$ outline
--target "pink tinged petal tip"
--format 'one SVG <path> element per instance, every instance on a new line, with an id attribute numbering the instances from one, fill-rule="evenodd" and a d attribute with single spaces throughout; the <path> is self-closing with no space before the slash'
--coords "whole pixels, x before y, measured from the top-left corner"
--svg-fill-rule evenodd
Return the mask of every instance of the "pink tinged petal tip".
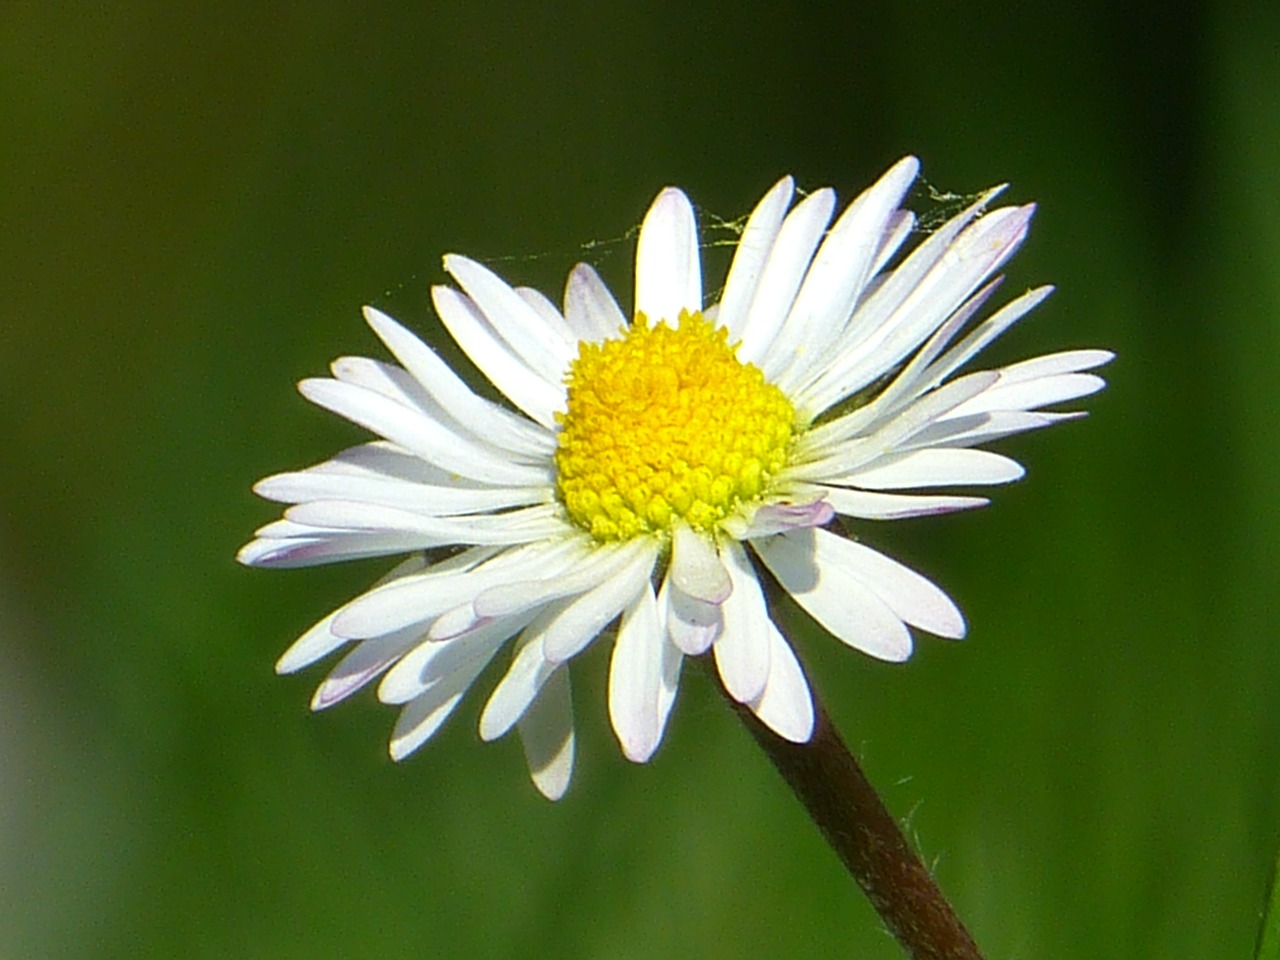
<path id="1" fill-rule="evenodd" d="M 753 539 L 805 528 L 820 527 L 830 522 L 835 517 L 835 509 L 823 498 L 808 503 L 798 504 L 768 504 L 757 510 L 741 539 Z"/>

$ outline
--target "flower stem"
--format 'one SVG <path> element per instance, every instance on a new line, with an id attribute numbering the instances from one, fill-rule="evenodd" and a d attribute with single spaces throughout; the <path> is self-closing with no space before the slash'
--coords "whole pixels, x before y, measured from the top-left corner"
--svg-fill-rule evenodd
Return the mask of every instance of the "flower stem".
<path id="1" fill-rule="evenodd" d="M 783 740 L 757 719 L 746 706 L 735 702 L 725 694 L 728 701 L 790 787 L 908 955 L 915 960 L 983 960 L 977 946 L 881 801 L 815 695 L 815 730 L 809 743 L 798 744 Z"/>

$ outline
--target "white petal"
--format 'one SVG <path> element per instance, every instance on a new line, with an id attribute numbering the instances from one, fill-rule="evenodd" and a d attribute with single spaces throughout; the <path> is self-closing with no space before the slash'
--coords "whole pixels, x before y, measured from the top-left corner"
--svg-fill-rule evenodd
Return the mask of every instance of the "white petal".
<path id="1" fill-rule="evenodd" d="M 424 412 L 433 417 L 440 416 L 440 407 L 409 372 L 393 364 L 364 357 L 344 356 L 336 359 L 329 365 L 334 379 L 367 389 L 407 407 Z"/>
<path id="2" fill-rule="evenodd" d="M 400 532 L 352 532 L 330 531 L 323 535 L 302 535 L 286 538 L 260 537 L 241 548 L 236 560 L 244 565 L 285 569 L 311 566 L 348 560 L 378 557 L 414 552 L 428 546 L 419 534 Z"/>
<path id="3" fill-rule="evenodd" d="M 571 270 L 565 289 L 565 317 L 574 334 L 581 340 L 589 342 L 599 342 L 618 336 L 626 326 L 626 319 L 609 289 L 592 266 L 580 262 Z"/>
<path id="4" fill-rule="evenodd" d="M 1041 356 L 1014 363 L 1000 369 L 1001 385 L 1013 384 L 1061 374 L 1075 373 L 1104 365 L 1115 359 L 1115 354 L 1110 351 L 1095 349 L 1083 349 L 1060 352 Z"/>
<path id="5" fill-rule="evenodd" d="M 475 394 L 436 353 L 412 333 L 388 316 L 371 307 L 365 307 L 365 317 L 371 328 L 443 411 L 481 440 L 527 457 L 544 458 L 554 452 L 555 444 L 553 434 Z"/>
<path id="6" fill-rule="evenodd" d="M 836 560 L 828 538 L 836 536 L 820 530 L 810 529 L 752 542 L 752 546 L 784 588 L 811 616 L 841 641 L 880 659 L 897 662 L 908 659 L 912 651 L 911 635 L 902 621 L 879 596 Z"/>
<path id="7" fill-rule="evenodd" d="M 476 660 L 487 663 L 501 646 L 524 626 L 529 618 L 525 617 L 522 621 L 504 621 L 486 625 L 464 636 L 448 642 L 440 643 L 423 639 L 418 630 L 415 644 L 388 672 L 378 687 L 378 699 L 385 704 L 403 704 L 415 699 L 428 689 L 456 672 L 471 670 Z"/>
<path id="8" fill-rule="evenodd" d="M 338 634 L 360 638 L 378 636 L 416 624 L 425 624 L 461 603 L 473 600 L 478 593 L 510 577 L 528 576 L 534 571 L 553 573 L 581 557 L 583 548 L 578 541 L 536 542 L 498 554 L 459 568 L 438 564 L 420 574 L 408 576 L 373 590 L 347 605 L 335 620 L 333 628 Z"/>
<path id="9" fill-rule="evenodd" d="M 547 296 L 537 289 L 522 286 L 513 288 L 517 295 L 538 314 L 544 323 L 551 327 L 557 327 L 565 331 L 572 341 L 577 341 L 577 336 L 571 332 L 565 317 L 561 314 L 559 309 Z"/>
<path id="10" fill-rule="evenodd" d="M 761 275 L 742 334 L 742 343 L 737 357 L 744 363 L 756 363 L 766 357 L 791 307 L 817 245 L 834 211 L 835 195 L 828 187 L 807 196 L 784 220 Z"/>
<path id="11" fill-rule="evenodd" d="M 911 210 L 899 209 L 888 218 L 871 270 L 872 280 L 883 270 L 887 263 L 897 252 L 916 227 L 918 221 Z M 863 291 L 863 297 L 871 292 L 870 281 Z"/>
<path id="12" fill-rule="evenodd" d="M 574 562 L 570 566 L 528 570 L 525 577 L 512 576 L 487 588 L 475 598 L 475 615 L 485 618 L 507 616 L 522 610 L 589 591 L 615 576 L 630 563 L 652 561 L 657 549 L 653 543 L 642 540 L 599 546 L 584 539 L 576 541 Z"/>
<path id="13" fill-rule="evenodd" d="M 389 745 L 389 751 L 393 760 L 400 761 L 422 745 L 435 733 L 454 710 L 467 690 L 488 662 L 488 658 L 480 658 L 468 669 L 455 672 L 429 688 L 420 696 L 403 707 L 397 719 Z"/>
<path id="14" fill-rule="evenodd" d="M 886 422 L 895 412 L 938 385 L 945 378 L 935 375 L 933 362 L 955 335 L 982 306 L 1000 284 L 999 277 L 987 284 L 972 296 L 940 326 L 893 380 L 868 403 L 810 430 L 805 440 L 816 445 L 836 444 L 874 430 L 876 424 Z"/>
<path id="15" fill-rule="evenodd" d="M 736 538 L 742 540 L 753 539 L 804 528 L 824 525 L 834 518 L 835 512 L 832 506 L 820 497 L 800 503 L 782 503 L 766 504 L 754 512 L 748 524 L 725 524 L 726 528 Z"/>
<path id="16" fill-rule="evenodd" d="M 757 577 L 743 548 L 736 541 L 726 540 L 721 547 L 721 557 L 733 583 L 733 591 L 724 605 L 725 629 L 713 648 L 719 674 L 726 690 L 738 702 L 749 703 L 761 696 L 770 672 L 770 653 L 769 615 Z"/>
<path id="17" fill-rule="evenodd" d="M 1016 322 L 1037 306 L 1053 292 L 1053 286 L 1046 285 L 1028 291 L 1003 307 L 984 321 L 945 355 L 930 367 L 928 380 L 935 383 L 950 375 Z"/>
<path id="18" fill-rule="evenodd" d="M 989 451 L 970 449 L 929 448 L 885 457 L 860 470 L 831 481 L 874 490 L 884 490 L 979 484 L 1002 484 L 1020 479 L 1025 473 L 1021 465 L 1007 457 Z"/>
<path id="19" fill-rule="evenodd" d="M 660 618 L 665 626 L 668 637 L 683 654 L 690 656 L 699 656 L 706 652 L 723 632 L 724 620 L 721 606 L 690 597 L 674 587 L 669 569 L 658 595 Z"/>
<path id="20" fill-rule="evenodd" d="M 1105 381 L 1097 375 L 1085 373 L 1069 373 L 1009 384 L 998 384 L 954 413 L 958 416 L 991 410 L 998 411 L 1025 411 L 1078 399 L 1095 393 L 1105 387 Z"/>
<path id="21" fill-rule="evenodd" d="M 447 286 L 433 286 L 431 293 L 437 313 L 452 337 L 486 378 L 520 409 L 548 430 L 556 429 L 554 413 L 565 408 L 565 389 L 560 378 L 546 379 L 534 371 L 510 349 L 494 330 L 477 305 L 463 293 Z"/>
<path id="22" fill-rule="evenodd" d="M 909 495 L 867 491 L 837 487 L 823 487 L 824 496 L 837 513 L 862 519 L 890 520 L 921 516 L 935 515 L 985 506 L 990 500 L 981 497 L 934 495 Z"/>
<path id="23" fill-rule="evenodd" d="M 730 343 L 740 340 L 746 325 L 747 316 L 761 276 L 793 194 L 794 186 L 792 178 L 788 176 L 781 179 L 759 202 L 750 216 L 737 245 L 720 304 L 716 322 L 728 330 Z"/>
<path id="24" fill-rule="evenodd" d="M 367 502 L 347 501 L 310 500 L 286 508 L 285 518 L 302 525 L 312 525 L 334 531 L 400 532 L 420 535 L 425 547 L 463 542 L 512 544 L 540 538 L 564 535 L 567 526 L 557 505 L 543 504 L 501 512 L 469 516 L 437 517 Z"/>
<path id="25" fill-rule="evenodd" d="M 856 577 L 881 598 L 897 616 L 907 623 L 941 637 L 956 639 L 963 637 L 966 629 L 963 615 L 948 595 L 921 574 L 866 546 L 820 529 L 816 534 L 818 541 L 818 559 L 820 563 L 837 565 L 844 571 Z"/>
<path id="26" fill-rule="evenodd" d="M 523 638 L 507 672 L 493 690 L 480 717 L 479 732 L 482 740 L 491 741 L 504 735 L 527 711 L 551 676 L 561 669 L 561 665 L 551 663 L 545 658 L 542 638 L 546 623 L 546 617 L 534 622 Z"/>
<path id="27" fill-rule="evenodd" d="M 807 381 L 810 366 L 827 362 L 827 351 L 843 329 L 872 274 L 872 266 L 892 215 L 918 173 L 919 161 L 909 156 L 890 169 L 879 181 L 853 201 L 823 240 L 783 327 L 765 362 L 765 375 L 789 392 L 796 383 Z M 789 366 L 787 376 L 778 376 Z"/>
<path id="28" fill-rule="evenodd" d="M 483 265 L 466 257 L 451 254 L 444 257 L 444 266 L 478 307 L 507 347 L 536 373 L 549 383 L 557 383 L 562 379 L 574 354 L 576 339 L 565 322 L 549 323 L 532 308 L 504 281 Z"/>
<path id="29" fill-rule="evenodd" d="M 546 658 L 554 662 L 563 662 L 578 653 L 588 644 L 635 599 L 641 589 L 647 586 L 656 556 L 656 549 L 641 553 L 614 576 L 565 605 L 548 625 L 544 641 Z"/>
<path id="30" fill-rule="evenodd" d="M 906 450 L 938 446 L 969 447 L 989 442 L 1003 437 L 1084 417 L 1084 412 L 1032 412 L 1016 410 L 977 414 L 963 417 L 946 417 L 915 436 L 902 449 Z"/>
<path id="31" fill-rule="evenodd" d="M 319 685 L 313 695 L 310 708 L 317 711 L 330 707 L 352 695 L 382 673 L 416 643 L 419 639 L 415 633 L 406 631 L 362 643 L 350 651 L 331 671 Z"/>
<path id="32" fill-rule="evenodd" d="M 811 693 L 801 667 L 790 646 L 772 621 L 767 621 L 770 645 L 769 657 L 770 669 L 765 688 L 757 700 L 750 704 L 751 709 L 762 722 L 780 736 L 791 742 L 806 743 L 812 735 L 815 717 Z"/>
<path id="33" fill-rule="evenodd" d="M 993 210 L 955 236 L 954 226 L 976 210 L 972 209 L 954 220 L 916 249 L 908 260 L 889 276 L 877 292 L 863 305 L 834 350 L 839 357 L 813 385 L 803 389 L 798 399 L 804 409 L 823 410 L 872 382 L 897 365 L 937 329 L 1015 251 L 1025 237 L 1034 206 Z M 920 276 L 920 268 L 927 265 L 927 272 Z"/>
<path id="34" fill-rule="evenodd" d="M 660 743 L 678 682 L 681 655 L 666 639 L 659 623 L 658 607 L 651 587 L 646 585 L 637 598 L 623 614 L 611 659 L 608 696 L 611 721 L 625 756 L 634 762 L 647 762 Z"/>
<path id="35" fill-rule="evenodd" d="M 826 442 L 827 449 L 804 450 L 802 455 L 804 460 L 787 473 L 795 478 L 816 480 L 828 477 L 852 475 L 864 467 L 879 461 L 935 421 L 952 412 L 996 383 L 1000 376 L 994 371 L 983 371 L 962 377 L 918 398 L 869 434 L 841 443 Z M 806 448 L 817 441 L 805 438 Z"/>
<path id="36" fill-rule="evenodd" d="M 352 474 L 314 469 L 275 475 L 259 481 L 253 491 L 268 500 L 291 504 L 314 500 L 353 501 L 398 508 L 431 516 L 444 516 L 488 512 L 549 501 L 552 495 L 550 486 L 508 487 L 430 485 L 392 477 Z"/>
<path id="37" fill-rule="evenodd" d="M 276 673 L 283 675 L 293 673 L 315 662 L 349 642 L 349 638 L 333 633 L 332 624 L 337 617 L 349 604 L 334 611 L 314 625 L 297 639 L 280 657 L 275 666 Z M 418 554 L 403 561 L 376 583 L 376 587 L 422 570 L 426 563 L 424 555 Z"/>
<path id="38" fill-rule="evenodd" d="M 696 532 L 685 523 L 681 522 L 675 525 L 673 534 L 670 576 L 675 587 L 686 595 L 710 604 L 720 604 L 730 595 L 732 584 L 709 538 Z"/>
<path id="39" fill-rule="evenodd" d="M 557 670 L 548 681 L 534 703 L 519 721 L 519 731 L 531 777 L 539 792 L 552 801 L 562 798 L 570 782 L 574 762 L 575 746 L 571 692 L 568 668 Z"/>
<path id="40" fill-rule="evenodd" d="M 309 474 L 335 474 L 345 476 L 400 479 L 416 483 L 474 489 L 487 489 L 488 485 L 464 478 L 427 462 L 396 444 L 383 440 L 376 440 L 342 450 L 331 458 L 300 471 Z"/>
<path id="41" fill-rule="evenodd" d="M 635 311 L 644 314 L 652 325 L 664 321 L 674 326 L 682 310 L 696 312 L 702 309 L 702 283 L 697 231 L 693 209 L 685 195 L 677 189 L 667 187 L 655 199 L 642 224 L 637 246 L 635 275 L 636 279 Z"/>
<path id="42" fill-rule="evenodd" d="M 309 400 L 396 443 L 426 460 L 460 474 L 489 484 L 524 486 L 549 482 L 549 465 L 533 466 L 516 462 L 463 436 L 419 410 L 412 410 L 365 388 L 333 380 L 316 378 L 302 381 L 298 389 Z"/>

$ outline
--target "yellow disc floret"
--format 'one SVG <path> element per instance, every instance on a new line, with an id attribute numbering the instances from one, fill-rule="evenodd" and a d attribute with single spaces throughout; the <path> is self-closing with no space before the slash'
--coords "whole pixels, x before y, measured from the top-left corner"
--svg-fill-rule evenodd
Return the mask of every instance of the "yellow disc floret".
<path id="1" fill-rule="evenodd" d="M 796 423 L 795 408 L 779 388 L 766 382 L 760 368 L 739 362 L 723 328 L 717 328 L 699 313 L 682 312 L 676 328 L 663 322 L 651 327 L 642 313 L 620 338 L 598 344 L 582 343 L 568 374 L 567 412 L 556 415 L 561 427 L 556 455 L 558 494 L 572 520 L 600 540 L 621 540 L 648 533 L 666 534 L 677 517 L 706 533 L 742 504 L 759 499 L 787 460 Z"/>

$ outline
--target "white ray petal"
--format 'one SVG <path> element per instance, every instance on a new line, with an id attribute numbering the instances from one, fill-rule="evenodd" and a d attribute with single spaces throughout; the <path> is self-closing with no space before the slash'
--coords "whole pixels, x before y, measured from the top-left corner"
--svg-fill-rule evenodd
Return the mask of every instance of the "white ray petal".
<path id="1" fill-rule="evenodd" d="M 285 538 L 259 537 L 240 549 L 236 559 L 244 565 L 284 569 L 299 568 L 349 560 L 393 555 L 414 552 L 437 544 L 424 543 L 424 538 L 419 534 L 400 531 L 384 532 L 362 532 L 330 531 L 322 535 L 297 536 Z"/>
<path id="2" fill-rule="evenodd" d="M 512 636 L 520 631 L 529 618 L 510 620 L 485 625 L 463 637 L 444 643 L 428 641 L 417 631 L 417 643 L 403 655 L 387 673 L 379 685 L 377 696 L 382 703 L 394 705 L 407 703 L 457 672 L 470 670 L 477 659 L 487 663 L 498 649 Z M 366 641 L 373 644 L 382 641 Z"/>
<path id="3" fill-rule="evenodd" d="M 349 638 L 334 633 L 332 629 L 334 621 L 351 603 L 347 603 L 324 617 L 295 640 L 276 662 L 275 669 L 278 674 L 284 675 L 293 673 L 317 661 L 350 642 Z M 404 560 L 375 583 L 370 589 L 374 589 L 385 584 L 422 570 L 426 563 L 424 555 L 417 554 Z"/>
<path id="4" fill-rule="evenodd" d="M 685 523 L 679 521 L 673 528 L 670 576 L 675 587 L 687 596 L 712 604 L 720 604 L 730 595 L 732 584 L 709 538 L 696 532 Z"/>
<path id="5" fill-rule="evenodd" d="M 387 347 L 441 409 L 477 438 L 523 457 L 544 459 L 554 452 L 555 444 L 553 435 L 543 428 L 500 407 L 474 393 L 433 350 L 415 335 L 390 317 L 371 307 L 364 308 L 366 321 Z"/>
<path id="6" fill-rule="evenodd" d="M 975 414 L 962 417 L 948 417 L 937 422 L 918 434 L 900 448 L 904 451 L 938 446 L 957 447 L 971 447 L 1011 435 L 1085 417 L 1085 412 L 1047 412 L 1014 410 Z"/>
<path id="7" fill-rule="evenodd" d="M 475 598 L 475 615 L 484 618 L 507 616 L 524 609 L 589 591 L 615 575 L 627 565 L 656 555 L 656 544 L 640 540 L 597 546 L 584 537 L 577 541 L 579 554 L 571 567 L 529 570 L 524 577 L 512 576 L 487 588 Z"/>
<path id="8" fill-rule="evenodd" d="M 730 344 L 741 339 L 755 292 L 793 194 L 794 184 L 790 175 L 780 179 L 759 202 L 750 216 L 737 245 L 715 321 L 728 330 Z"/>
<path id="9" fill-rule="evenodd" d="M 427 462 L 396 444 L 385 440 L 375 440 L 342 450 L 329 459 L 306 468 L 300 473 L 382 478 L 391 478 L 430 485 L 475 489 L 487 489 L 488 485 L 463 477 Z"/>
<path id="10" fill-rule="evenodd" d="M 626 325 L 626 319 L 611 292 L 593 267 L 585 263 L 579 263 L 572 270 L 567 281 L 564 298 L 566 320 L 576 336 L 581 340 L 594 343 L 618 336 Z"/>
<path id="11" fill-rule="evenodd" d="M 736 541 L 726 540 L 721 544 L 721 558 L 733 582 L 733 591 L 724 605 L 725 629 L 713 648 L 718 671 L 725 688 L 737 702 L 752 703 L 763 693 L 770 670 L 770 654 L 769 615 L 757 577 L 743 548 Z"/>
<path id="12" fill-rule="evenodd" d="M 416 633 L 407 630 L 374 640 L 363 642 L 348 652 L 330 672 L 314 691 L 310 709 L 317 711 L 333 706 L 351 695 L 379 676 L 404 655 L 420 639 Z"/>
<path id="13" fill-rule="evenodd" d="M 569 602 L 548 625 L 544 641 L 545 654 L 552 662 L 562 662 L 577 654 L 628 606 L 648 583 L 656 557 L 656 548 L 641 553 L 613 576 L 594 588 Z"/>
<path id="14" fill-rule="evenodd" d="M 531 287 L 522 286 L 514 288 L 515 293 L 530 307 L 538 314 L 544 323 L 551 327 L 558 327 L 566 331 L 572 341 L 578 340 L 576 334 L 571 332 L 566 319 L 552 300 L 540 291 Z"/>
<path id="15" fill-rule="evenodd" d="M 874 430 L 876 425 L 889 419 L 896 411 L 939 384 L 942 378 L 932 375 L 933 361 L 1000 285 L 1000 277 L 984 285 L 941 325 L 894 379 L 868 403 L 811 430 L 806 440 L 817 445 L 834 444 Z"/>
<path id="16" fill-rule="evenodd" d="M 534 542 L 525 546 L 507 550 L 482 563 L 461 568 L 433 567 L 420 574 L 407 576 L 371 591 L 348 605 L 335 620 L 333 628 L 337 633 L 359 638 L 377 636 L 420 623 L 424 624 L 462 603 L 474 600 L 477 595 L 490 587 L 507 579 L 531 576 L 535 571 L 551 576 L 573 565 L 586 555 L 587 548 L 579 541 Z"/>
<path id="17" fill-rule="evenodd" d="M 665 321 L 674 326 L 682 310 L 696 312 L 702 309 L 702 279 L 696 222 L 692 207 L 684 193 L 674 188 L 666 188 L 656 198 L 643 221 L 637 245 L 635 273 L 635 311 L 644 314 L 652 325 Z"/>
<path id="18" fill-rule="evenodd" d="M 531 369 L 549 383 L 557 383 L 562 379 L 575 352 L 576 339 L 563 319 L 556 315 L 558 322 L 549 323 L 504 281 L 482 264 L 463 256 L 451 254 L 444 257 L 444 266 L 478 307 L 505 345 Z"/>
<path id="19" fill-rule="evenodd" d="M 927 377 L 922 377 L 924 388 L 949 376 L 1014 324 L 1047 298 L 1055 290 L 1051 284 L 1030 290 L 1006 304 L 980 324 L 958 344 L 950 350 L 935 363 L 930 365 Z"/>
<path id="20" fill-rule="evenodd" d="M 1025 237 L 1033 206 L 994 210 L 956 234 L 954 228 L 969 212 L 951 221 L 916 250 L 862 307 L 833 351 L 839 358 L 813 384 L 804 388 L 798 399 L 804 409 L 822 410 L 864 387 L 898 364 L 927 338 L 1015 251 Z M 927 272 L 920 276 L 919 267 L 927 265 Z"/>
<path id="21" fill-rule="evenodd" d="M 815 365 L 824 365 L 829 359 L 827 351 L 843 329 L 872 274 L 871 267 L 883 239 L 890 218 L 918 173 L 919 163 L 913 156 L 898 162 L 878 182 L 855 199 L 830 230 L 818 250 L 783 327 L 762 367 L 769 378 L 789 393 L 797 383 L 808 381 L 808 371 Z"/>
<path id="22" fill-rule="evenodd" d="M 433 287 L 431 293 L 436 312 L 453 338 L 480 372 L 517 407 L 548 430 L 556 429 L 554 413 L 565 408 L 565 388 L 560 378 L 547 379 L 535 372 L 505 344 L 477 305 L 466 295 L 450 287 L 439 285 Z"/>
<path id="23" fill-rule="evenodd" d="M 996 411 L 1028 411 L 1085 397 L 1097 392 L 1105 386 L 1105 381 L 1097 375 L 1086 373 L 1069 373 L 1048 376 L 1037 379 L 1011 383 L 999 383 L 956 410 L 953 415 L 958 416 Z"/>
<path id="24" fill-rule="evenodd" d="M 844 571 L 856 577 L 881 598 L 898 617 L 908 624 L 945 638 L 958 639 L 964 636 L 966 629 L 962 613 L 948 595 L 923 575 L 868 547 L 824 530 L 816 530 L 817 554 L 820 563 L 837 565 Z"/>
<path id="25" fill-rule="evenodd" d="M 990 502 L 987 498 L 967 496 L 923 495 L 895 494 L 826 486 L 821 488 L 826 499 L 839 514 L 861 519 L 890 520 L 942 514 L 985 506 Z"/>
<path id="26" fill-rule="evenodd" d="M 998 381 L 999 375 L 993 371 L 981 371 L 955 380 L 921 397 L 869 434 L 841 443 L 824 442 L 826 449 L 804 450 L 806 461 L 799 463 L 787 473 L 799 479 L 818 480 L 826 477 L 851 475 L 860 469 L 881 459 L 931 424 L 989 388 Z"/>
<path id="27" fill-rule="evenodd" d="M 541 794 L 552 801 L 561 800 L 571 780 L 575 750 L 575 741 L 569 672 L 566 667 L 554 673 L 532 705 L 520 719 L 518 728 L 531 778 Z"/>
<path id="28" fill-rule="evenodd" d="M 334 380 L 315 378 L 302 381 L 298 389 L 308 400 L 370 430 L 431 462 L 460 474 L 489 484 L 525 486 L 548 482 L 548 464 L 530 465 L 515 462 L 494 450 L 458 433 L 420 410 L 410 409 L 365 388 Z"/>
<path id="29" fill-rule="evenodd" d="M 658 607 L 651 586 L 645 585 L 636 599 L 623 613 L 611 660 L 608 693 L 609 710 L 612 724 L 625 756 L 634 762 L 647 762 L 660 743 L 678 682 L 681 655 L 666 638 L 659 622 Z"/>
<path id="30" fill-rule="evenodd" d="M 721 606 L 703 601 L 685 594 L 673 585 L 669 569 L 658 595 L 660 617 L 665 626 L 669 638 L 682 653 L 689 656 L 700 656 L 710 648 L 723 631 L 724 619 Z"/>
<path id="31" fill-rule="evenodd" d="M 1021 465 L 1009 458 L 989 451 L 973 449 L 929 448 L 886 456 L 855 472 L 839 477 L 826 478 L 828 482 L 874 490 L 886 490 L 965 485 L 1002 484 L 1020 479 L 1025 472 Z"/>
<path id="32" fill-rule="evenodd" d="M 831 505 L 820 498 L 806 498 L 807 502 L 793 503 L 774 503 L 766 504 L 755 511 L 747 524 L 726 524 L 726 529 L 737 539 L 746 540 L 769 536 L 803 528 L 821 526 L 834 519 L 835 512 Z"/>
<path id="33" fill-rule="evenodd" d="M 888 219 L 876 255 L 871 267 L 871 279 L 875 278 L 898 251 L 917 225 L 916 216 L 911 210 L 898 209 Z M 863 299 L 871 292 L 870 280 L 863 290 Z"/>
<path id="34" fill-rule="evenodd" d="M 815 716 L 811 693 L 802 669 L 792 649 L 771 620 L 766 622 L 770 643 L 769 660 L 769 676 L 764 689 L 758 699 L 750 704 L 751 709 L 763 723 L 784 739 L 798 743 L 808 742 L 813 732 Z"/>
<path id="35" fill-rule="evenodd" d="M 807 271 L 815 249 L 834 211 L 835 195 L 831 189 L 823 188 L 809 195 L 788 214 L 783 223 L 761 274 L 742 333 L 742 344 L 738 352 L 738 359 L 745 363 L 764 362 L 789 311 Z"/>
<path id="36" fill-rule="evenodd" d="M 543 637 L 549 616 L 538 616 L 525 632 L 507 671 L 491 693 L 479 720 L 479 734 L 484 741 L 492 741 L 506 734 L 528 709 L 551 676 L 562 668 L 560 664 L 551 663 L 544 655 Z"/>
<path id="37" fill-rule="evenodd" d="M 861 579 L 833 560 L 826 539 L 832 535 L 819 530 L 810 529 L 752 542 L 752 546 L 783 587 L 811 616 L 842 642 L 880 659 L 895 662 L 907 660 L 912 652 L 912 638 L 904 623 L 880 597 L 863 583 Z"/>
<path id="38" fill-rule="evenodd" d="M 468 669 L 455 672 L 429 688 L 420 696 L 403 707 L 395 724 L 389 746 L 390 755 L 394 761 L 401 761 L 433 736 L 456 707 L 467 690 L 487 664 L 489 658 L 480 657 Z"/>
<path id="39" fill-rule="evenodd" d="M 256 483 L 253 491 L 266 499 L 288 504 L 296 504 L 311 500 L 350 501 L 393 507 L 430 516 L 445 516 L 488 512 L 552 501 L 553 494 L 551 486 L 503 487 L 451 486 L 431 485 L 392 477 L 312 469 L 270 476 Z"/>
<path id="40" fill-rule="evenodd" d="M 462 516 L 431 516 L 416 512 L 364 501 L 311 500 L 289 506 L 284 513 L 287 520 L 303 525 L 311 525 L 337 533 L 354 532 L 400 532 L 419 535 L 427 546 L 473 541 L 479 543 L 517 543 L 534 537 L 562 535 L 567 532 L 559 507 L 553 504 L 542 504 L 496 513 Z"/>
<path id="41" fill-rule="evenodd" d="M 409 372 L 393 364 L 365 357 L 343 356 L 335 359 L 329 366 L 334 379 L 367 389 L 407 407 L 421 411 L 432 417 L 439 417 L 440 409 L 423 387 Z"/>

